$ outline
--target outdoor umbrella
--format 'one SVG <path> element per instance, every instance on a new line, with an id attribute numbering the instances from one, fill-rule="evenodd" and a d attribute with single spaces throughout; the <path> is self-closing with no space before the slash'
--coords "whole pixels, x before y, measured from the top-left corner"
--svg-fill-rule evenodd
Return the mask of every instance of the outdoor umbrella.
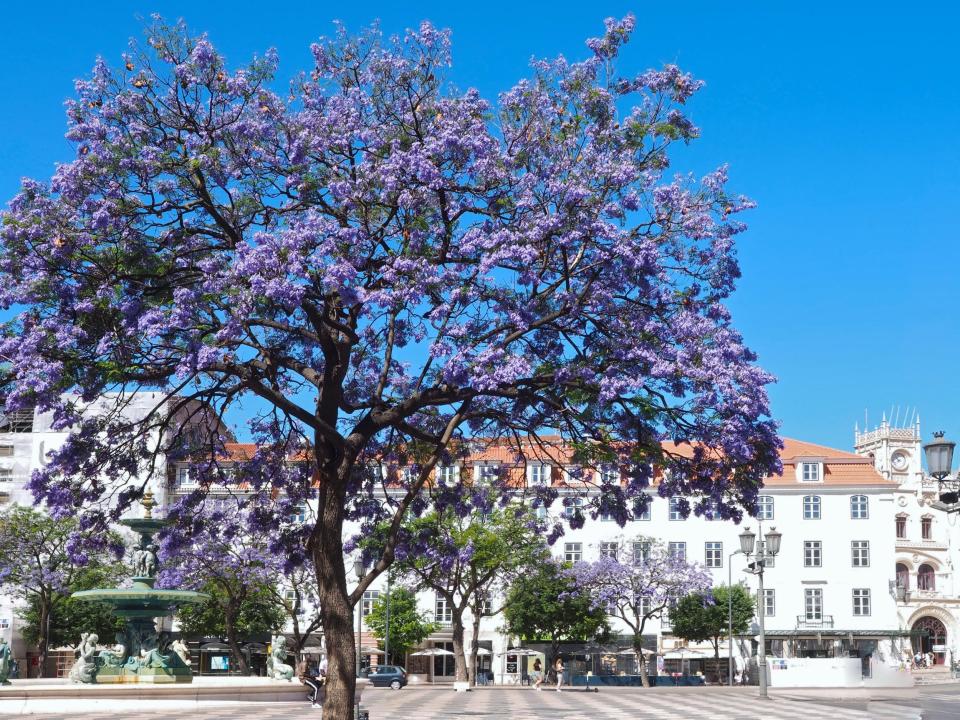
<path id="1" fill-rule="evenodd" d="M 442 648 L 428 648 L 409 654 L 412 656 L 451 656 L 455 654 L 453 652 Z"/>
<path id="2" fill-rule="evenodd" d="M 361 648 L 361 655 L 385 655 L 385 652 L 383 650 L 376 648 Z"/>
<path id="3" fill-rule="evenodd" d="M 544 655 L 544 653 L 527 648 L 518 647 L 520 648 L 513 648 L 497 654 L 500 655 L 514 655 L 523 656 Z"/>
<path id="4" fill-rule="evenodd" d="M 488 649 L 483 647 L 480 647 L 476 649 L 476 654 L 479 656 L 485 656 L 490 655 L 492 654 L 491 650 Z"/>

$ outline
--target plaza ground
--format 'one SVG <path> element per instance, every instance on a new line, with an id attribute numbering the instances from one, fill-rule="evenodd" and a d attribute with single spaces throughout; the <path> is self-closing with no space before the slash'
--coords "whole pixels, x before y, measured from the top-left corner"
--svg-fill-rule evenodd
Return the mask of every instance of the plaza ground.
<path id="1" fill-rule="evenodd" d="M 875 691 L 868 695 L 856 690 L 811 689 L 774 692 L 769 700 L 760 699 L 756 688 L 608 688 L 595 693 L 573 690 L 536 692 L 528 688 L 480 688 L 467 694 L 457 694 L 451 688 L 421 687 L 396 691 L 374 688 L 365 691 L 363 705 L 372 720 L 446 720 L 456 718 L 518 720 L 608 720 L 638 717 L 651 718 L 694 718 L 698 720 L 758 719 L 775 720 L 953 720 L 960 718 L 960 683 L 902 690 Z M 255 714 L 259 720 L 285 720 L 289 718 L 323 717 L 305 703 L 260 703 L 159 711 L 106 709 L 88 713 L 64 708 L 64 712 L 30 715 L 37 720 L 102 720 L 121 718 L 159 719 L 189 716 L 209 720 L 226 720 Z"/>

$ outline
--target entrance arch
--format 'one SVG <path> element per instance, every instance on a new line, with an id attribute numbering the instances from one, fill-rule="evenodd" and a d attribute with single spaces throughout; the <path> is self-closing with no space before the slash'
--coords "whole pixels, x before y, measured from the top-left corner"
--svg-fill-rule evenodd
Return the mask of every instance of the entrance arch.
<path id="1" fill-rule="evenodd" d="M 914 653 L 919 652 L 924 653 L 933 652 L 935 664 L 944 664 L 946 655 L 945 650 L 938 650 L 934 647 L 946 648 L 947 642 L 947 634 L 946 629 L 942 621 L 935 617 L 927 615 L 918 619 L 911 628 Z"/>

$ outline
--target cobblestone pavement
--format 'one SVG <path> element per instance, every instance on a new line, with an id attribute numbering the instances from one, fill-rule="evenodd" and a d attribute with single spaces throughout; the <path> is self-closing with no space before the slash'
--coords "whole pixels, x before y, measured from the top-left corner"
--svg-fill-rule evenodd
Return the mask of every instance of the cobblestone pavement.
<path id="1" fill-rule="evenodd" d="M 694 718 L 698 720 L 758 719 L 773 720 L 915 720 L 921 717 L 919 707 L 886 703 L 870 703 L 869 710 L 840 707 L 808 700 L 800 701 L 777 698 L 761 700 L 753 689 L 693 688 L 650 691 L 608 688 L 596 693 L 571 690 L 558 693 L 549 689 L 539 692 L 528 689 L 479 689 L 468 694 L 458 694 L 450 689 L 432 688 L 409 688 L 398 692 L 387 689 L 369 689 L 364 695 L 363 707 L 369 711 L 370 720 L 445 720 L 456 718 L 535 720 L 607 720 L 629 718 Z M 305 702 L 224 706 L 191 710 L 136 712 L 116 709 L 95 713 L 68 712 L 30 716 L 38 720 L 113 720 L 117 718 L 148 719 L 193 717 L 208 720 L 224 720 L 254 716 L 259 720 L 280 720 L 323 717 Z"/>

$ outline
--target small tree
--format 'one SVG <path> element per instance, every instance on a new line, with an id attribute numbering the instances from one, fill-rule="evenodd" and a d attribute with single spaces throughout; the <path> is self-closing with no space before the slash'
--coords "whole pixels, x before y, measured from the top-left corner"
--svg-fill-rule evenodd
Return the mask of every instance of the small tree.
<path id="1" fill-rule="evenodd" d="M 122 537 L 114 533 L 101 534 L 96 537 L 78 538 L 79 529 L 76 519 L 68 516 L 54 517 L 30 508 L 15 506 L 0 516 L 0 588 L 27 605 L 28 638 L 36 643 L 38 649 L 40 674 L 44 673 L 49 642 L 48 630 L 66 631 L 70 628 L 54 620 L 53 615 L 58 609 L 87 614 L 72 604 L 65 605 L 65 600 L 73 590 L 86 589 L 83 580 L 117 580 L 122 574 L 122 566 L 117 562 L 123 551 Z M 79 540 L 85 540 L 86 549 L 82 552 L 75 552 Z"/>
<path id="2" fill-rule="evenodd" d="M 590 597 L 579 593 L 569 572 L 569 566 L 558 563 L 547 556 L 515 579 L 509 590 L 504 616 L 506 633 L 520 637 L 524 641 L 547 640 L 552 644 L 547 667 L 552 664 L 559 651 L 559 642 L 566 640 L 583 640 L 606 636 L 609 632 L 606 615 L 600 607 L 591 601 Z"/>
<path id="3" fill-rule="evenodd" d="M 317 632 L 322 626 L 322 618 L 318 608 L 315 571 L 311 563 L 305 563 L 286 573 L 278 584 L 271 584 L 266 586 L 277 606 L 283 609 L 291 628 L 293 641 L 291 651 L 297 653 L 302 650 L 311 634 Z"/>
<path id="4" fill-rule="evenodd" d="M 273 633 L 282 628 L 286 617 L 283 607 L 277 603 L 272 590 L 264 585 L 252 585 L 246 589 L 236 611 L 231 606 L 232 601 L 221 582 L 211 582 L 200 588 L 211 597 L 201 604 L 181 606 L 177 613 L 182 634 L 190 636 L 209 636 L 225 638 L 241 664 L 242 669 L 246 669 L 245 658 L 239 650 L 239 638 Z"/>
<path id="5" fill-rule="evenodd" d="M 715 651 L 715 659 L 719 669 L 719 650 L 721 638 L 728 637 L 730 616 L 730 604 L 732 600 L 732 633 L 737 634 L 746 632 L 754 615 L 755 607 L 752 595 L 742 584 L 731 586 L 720 586 L 713 588 L 710 593 L 697 593 L 688 595 L 680 599 L 675 607 L 670 612 L 672 630 L 675 636 L 698 642 L 710 641 Z"/>
<path id="6" fill-rule="evenodd" d="M 399 587 L 392 590 L 389 597 L 389 647 L 391 655 L 403 658 L 408 651 L 419 644 L 440 626 L 430 621 L 418 610 L 415 591 L 404 587 Z M 387 612 L 388 604 L 386 596 L 381 596 L 374 603 L 366 619 L 367 623 L 382 644 L 387 637 Z M 386 656 L 386 662 L 390 663 L 390 656 Z"/>
<path id="7" fill-rule="evenodd" d="M 478 491 L 472 501 L 480 510 L 472 513 L 459 512 L 453 507 L 433 511 L 404 525 L 402 559 L 398 560 L 397 570 L 415 580 L 420 587 L 430 588 L 445 600 L 450 611 L 457 680 L 475 682 L 480 618 L 490 612 L 494 597 L 506 592 L 507 583 L 519 572 L 526 570 L 543 552 L 543 544 L 531 530 L 524 508 L 512 505 L 505 508 L 494 508 L 495 495 L 488 491 Z M 473 639 L 470 662 L 467 661 L 465 615 L 473 610 Z"/>
<path id="8" fill-rule="evenodd" d="M 605 556 L 594 562 L 577 562 L 568 573 L 574 584 L 576 595 L 589 601 L 593 608 L 603 610 L 626 623 L 633 633 L 633 647 L 636 654 L 643 685 L 648 688 L 649 682 L 642 642 L 642 636 L 646 623 L 652 618 L 660 617 L 681 598 L 692 593 L 706 593 L 711 585 L 710 575 L 698 565 L 670 552 L 662 543 L 641 536 L 619 545 L 620 550 L 615 557 Z"/>

